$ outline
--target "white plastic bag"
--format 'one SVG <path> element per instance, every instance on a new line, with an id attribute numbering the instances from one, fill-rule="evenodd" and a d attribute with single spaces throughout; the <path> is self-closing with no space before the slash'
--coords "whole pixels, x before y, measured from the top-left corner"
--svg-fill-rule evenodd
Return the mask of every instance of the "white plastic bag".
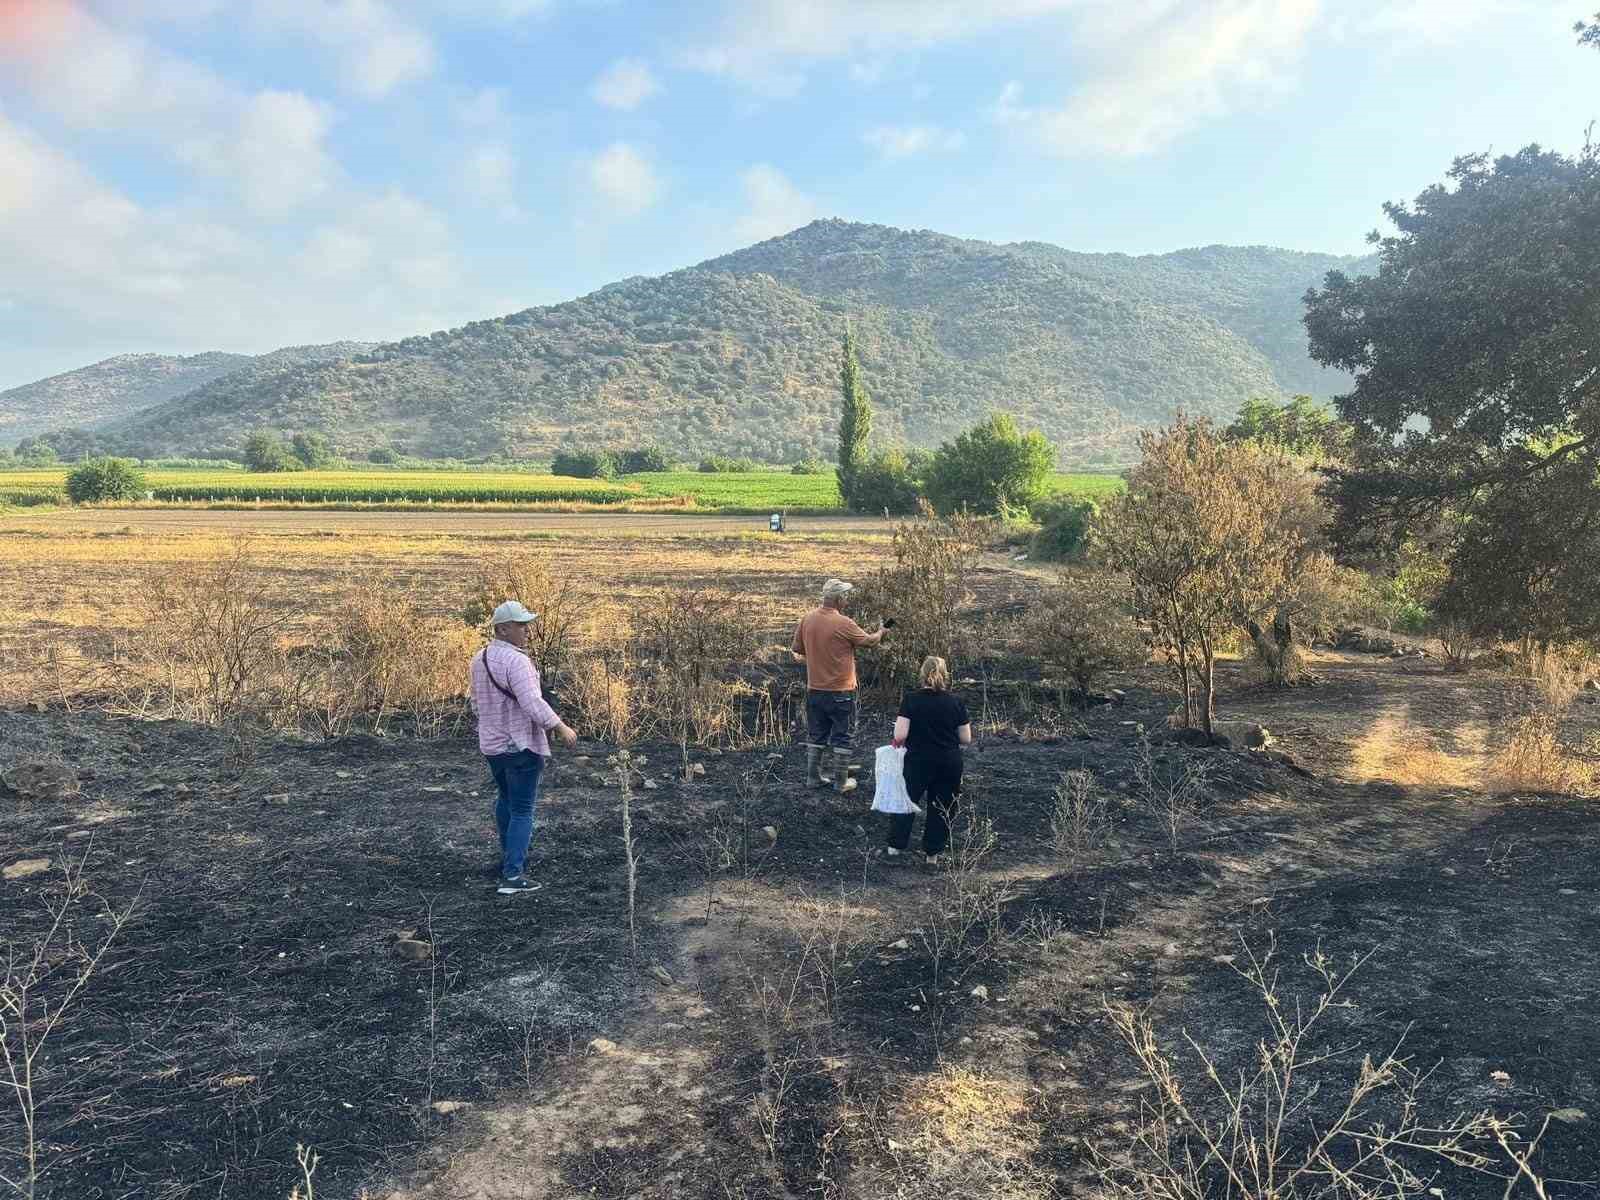
<path id="1" fill-rule="evenodd" d="M 876 750 L 874 771 L 876 782 L 871 811 L 895 814 L 920 813 L 922 809 L 911 801 L 904 779 L 903 766 L 906 750 L 892 745 L 881 746 Z"/>

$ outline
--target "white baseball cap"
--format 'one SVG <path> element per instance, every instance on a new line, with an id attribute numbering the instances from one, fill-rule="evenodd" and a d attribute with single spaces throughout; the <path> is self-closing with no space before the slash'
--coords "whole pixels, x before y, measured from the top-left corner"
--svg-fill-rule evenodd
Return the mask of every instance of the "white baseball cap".
<path id="1" fill-rule="evenodd" d="M 498 606 L 494 611 L 491 623 L 496 626 L 507 623 L 527 624 L 537 619 L 537 613 L 528 610 L 519 600 L 508 600 Z"/>
<path id="2" fill-rule="evenodd" d="M 821 597 L 825 600 L 844 596 L 854 589 L 854 584 L 835 578 L 831 578 L 823 585 Z"/>

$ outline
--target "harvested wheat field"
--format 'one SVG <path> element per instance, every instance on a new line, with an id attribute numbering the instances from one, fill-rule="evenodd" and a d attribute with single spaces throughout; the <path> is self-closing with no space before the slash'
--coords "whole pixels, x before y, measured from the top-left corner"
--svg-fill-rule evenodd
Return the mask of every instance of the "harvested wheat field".
<path id="1" fill-rule="evenodd" d="M 653 676 L 625 696 L 552 673 L 556 706 L 586 713 L 579 748 L 558 752 L 539 805 L 529 897 L 492 891 L 492 787 L 457 695 L 405 692 L 373 663 L 363 686 L 394 688 L 395 705 L 309 715 L 328 699 L 275 701 L 276 724 L 234 696 L 177 700 L 136 645 L 160 629 L 136 599 L 238 552 L 230 531 L 32 530 L 0 534 L 0 597 L 13 654 L 74 642 L 78 656 L 18 680 L 0 717 L 0 907 L 12 956 L 0 1016 L 46 1038 L 20 1102 L 0 1101 L 0 1175 L 40 1168 L 38 1196 L 281 1199 L 294 1188 L 332 1200 L 542 1200 L 555 1197 L 854 1198 L 1269 1195 L 1200 1167 L 1197 1191 L 1167 1190 L 1183 1148 L 1266 1136 L 1302 1195 L 1532 1196 L 1527 1169 L 1553 1200 L 1600 1195 L 1600 1038 L 1592 1003 L 1600 982 L 1600 809 L 1575 774 L 1553 773 L 1568 794 L 1509 784 L 1541 742 L 1518 736 L 1518 688 L 1491 670 L 1450 675 L 1432 660 L 1330 650 L 1312 656 L 1310 683 L 1273 691 L 1232 663 L 1221 672 L 1219 716 L 1272 731 L 1270 749 L 1197 744 L 1165 729 L 1175 693 L 1155 664 L 1112 675 L 1104 703 L 1074 709 L 1006 624 L 1041 584 L 996 555 L 965 560 L 955 675 L 977 726 L 954 853 L 938 869 L 884 866 L 869 771 L 853 795 L 806 790 L 794 723 L 800 676 L 771 649 L 828 573 L 870 581 L 893 550 L 885 533 L 862 530 L 771 539 L 703 533 L 633 535 L 621 525 L 529 539 L 430 532 L 261 532 L 244 564 L 272 628 L 274 688 L 320 643 L 340 648 L 315 681 L 347 684 L 362 645 L 339 620 L 342 598 L 392 578 L 421 629 L 437 630 L 440 681 L 460 668 L 445 635 L 477 594 L 480 563 L 511 548 L 648 632 L 657 593 L 736 595 L 697 608 L 749 641 L 716 711 L 650 724 L 678 702 Z M 857 741 L 863 765 L 888 734 L 893 691 L 863 651 L 869 697 Z M 598 629 L 575 616 L 573 663 L 629 666 Z M 1600 710 L 1581 693 L 1563 719 L 1562 745 L 1594 745 Z M 637 860 L 632 929 L 622 832 L 623 771 Z M 1265 1097 L 1286 1080 L 1295 1104 L 1276 1129 Z M 1064 773 L 1078 775 L 1078 818 L 1056 802 Z M 1404 1169 L 1416 1182 L 1385 1191 L 1378 1179 Z M 607 730 L 632 741 L 623 766 Z M 1356 1182 L 1320 1192 L 1334 1168 Z"/>

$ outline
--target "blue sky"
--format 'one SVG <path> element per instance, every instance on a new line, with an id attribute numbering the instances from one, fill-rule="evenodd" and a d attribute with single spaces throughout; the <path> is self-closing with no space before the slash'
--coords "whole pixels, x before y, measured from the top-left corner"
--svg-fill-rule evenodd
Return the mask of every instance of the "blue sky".
<path id="1" fill-rule="evenodd" d="M 292 343 L 397 337 L 576 296 L 623 276 L 669 271 L 829 215 L 994 240 L 1045 240 L 1076 249 L 1145 253 L 1219 242 L 1358 253 L 1385 200 L 1411 198 L 1466 151 L 1510 151 L 1533 140 L 1571 152 L 1600 112 L 1600 55 L 1577 48 L 1570 27 L 1596 0 L 547 0 L 0 0 L 0 389 L 127 350 L 257 352 Z"/>

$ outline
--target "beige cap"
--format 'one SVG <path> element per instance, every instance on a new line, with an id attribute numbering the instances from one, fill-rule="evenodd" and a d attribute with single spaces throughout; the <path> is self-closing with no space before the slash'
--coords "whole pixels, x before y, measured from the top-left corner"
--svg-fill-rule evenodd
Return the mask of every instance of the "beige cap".
<path id="1" fill-rule="evenodd" d="M 854 584 L 835 578 L 830 578 L 823 586 L 821 595 L 824 601 L 841 597 L 853 590 Z"/>

